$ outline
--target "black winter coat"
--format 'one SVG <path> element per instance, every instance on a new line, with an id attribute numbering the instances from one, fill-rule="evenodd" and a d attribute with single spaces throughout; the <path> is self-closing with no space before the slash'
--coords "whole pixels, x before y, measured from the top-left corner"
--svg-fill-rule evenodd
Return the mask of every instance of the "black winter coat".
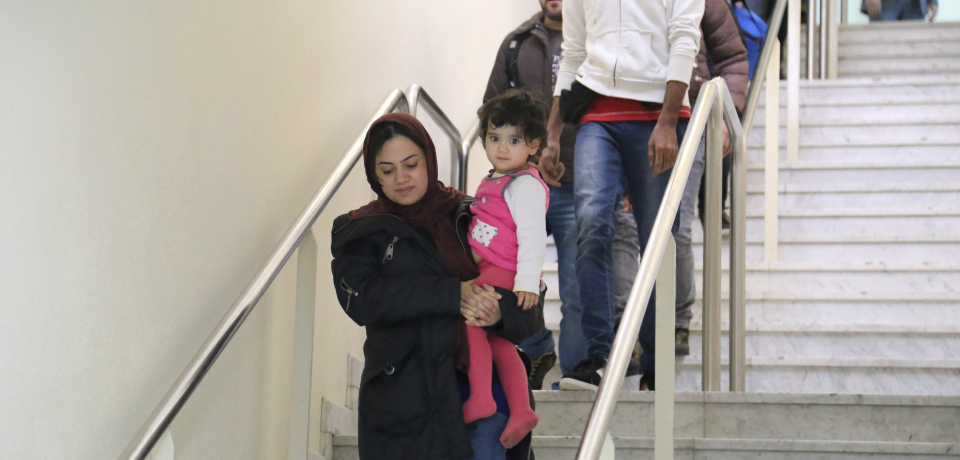
<path id="1" fill-rule="evenodd" d="M 359 393 L 359 423 L 358 440 L 360 460 L 397 460 L 464 459 L 473 457 L 468 437 L 468 427 L 464 424 L 454 360 L 459 329 L 463 319 L 460 313 L 460 279 L 448 273 L 440 254 L 427 234 L 414 228 L 396 216 L 385 214 L 351 219 L 345 214 L 334 221 L 332 237 L 332 272 L 339 302 L 351 319 L 366 329 L 367 338 L 364 345 L 365 363 Z M 542 313 L 535 308 L 525 311 L 518 309 L 516 295 L 499 288 L 502 321 L 487 330 L 517 344 L 543 326 Z M 472 198 L 466 198 L 452 216 L 465 251 L 469 251 L 466 238 Z M 527 460 L 529 449 L 530 436 L 508 453 L 508 458 Z"/>

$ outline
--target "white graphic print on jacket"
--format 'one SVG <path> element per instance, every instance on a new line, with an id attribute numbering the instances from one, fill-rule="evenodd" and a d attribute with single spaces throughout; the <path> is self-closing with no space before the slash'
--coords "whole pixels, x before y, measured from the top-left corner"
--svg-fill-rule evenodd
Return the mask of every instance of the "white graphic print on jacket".
<path id="1" fill-rule="evenodd" d="M 473 239 L 487 247 L 489 246 L 493 239 L 498 233 L 498 229 L 478 219 L 477 224 L 474 228 L 471 235 Z"/>

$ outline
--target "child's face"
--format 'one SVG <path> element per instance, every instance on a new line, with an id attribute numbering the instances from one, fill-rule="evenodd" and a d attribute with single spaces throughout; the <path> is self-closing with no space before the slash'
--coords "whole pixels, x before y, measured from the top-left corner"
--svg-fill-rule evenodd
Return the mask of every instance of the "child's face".
<path id="1" fill-rule="evenodd" d="M 529 157 L 537 153 L 541 140 L 536 139 L 529 143 L 519 134 L 516 126 L 506 125 L 495 127 L 491 123 L 488 127 L 484 145 L 488 159 L 499 173 L 508 173 L 525 167 Z"/>

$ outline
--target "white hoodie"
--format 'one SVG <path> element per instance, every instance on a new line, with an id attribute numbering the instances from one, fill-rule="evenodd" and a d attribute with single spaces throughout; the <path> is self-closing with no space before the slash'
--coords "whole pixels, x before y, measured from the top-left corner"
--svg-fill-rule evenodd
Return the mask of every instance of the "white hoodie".
<path id="1" fill-rule="evenodd" d="M 701 33 L 699 28 L 704 9 L 704 0 L 564 0 L 562 9 L 563 21 L 563 57 L 559 70 L 554 94 L 558 97 L 563 89 L 570 89 L 574 79 L 602 95 L 648 102 L 663 103 L 667 81 L 678 81 L 688 85 L 699 49 Z M 685 93 L 683 105 L 689 107 L 689 98 Z"/>

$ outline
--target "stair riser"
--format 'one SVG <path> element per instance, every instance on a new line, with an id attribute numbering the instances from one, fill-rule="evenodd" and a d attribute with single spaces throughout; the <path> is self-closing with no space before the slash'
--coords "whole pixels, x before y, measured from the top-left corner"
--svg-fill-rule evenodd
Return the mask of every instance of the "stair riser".
<path id="1" fill-rule="evenodd" d="M 781 234 L 790 235 L 826 233 L 831 234 L 870 234 L 882 231 L 889 234 L 960 234 L 960 216 L 883 217 L 786 217 L 781 216 L 778 221 Z M 747 219 L 747 229 L 748 235 L 762 235 L 764 230 L 763 217 L 752 217 Z"/>
<path id="2" fill-rule="evenodd" d="M 698 449 L 694 450 L 678 448 L 674 450 L 674 459 L 679 460 L 739 460 L 743 459 L 760 460 L 916 460 L 917 456 L 913 454 L 857 453 L 843 452 L 810 452 L 794 451 L 788 452 L 766 451 L 753 451 Z M 537 460 L 568 460 L 576 457 L 577 449 L 573 447 L 563 448 L 542 448 L 535 448 Z M 616 452 L 616 460 L 654 460 L 654 449 L 618 448 Z M 922 460 L 957 460 L 955 455 L 923 455 Z M 334 459 L 339 460 L 340 456 Z"/>
<path id="3" fill-rule="evenodd" d="M 922 356 L 926 359 L 960 359 L 960 337 L 943 334 L 880 334 L 858 333 L 792 333 L 758 332 L 748 331 L 745 338 L 747 357 L 832 358 L 880 358 L 906 360 L 912 360 Z M 690 346 L 693 354 L 702 355 L 702 337 L 700 331 L 691 331 Z M 721 353 L 725 356 L 729 355 L 727 334 L 725 332 L 721 341 Z"/>
<path id="4" fill-rule="evenodd" d="M 797 192 L 781 193 L 779 197 L 779 209 L 802 208 L 880 208 L 884 207 L 897 208 L 922 207 L 960 207 L 960 192 L 956 191 L 930 192 L 861 192 L 847 193 L 833 192 L 801 193 Z M 764 197 L 762 193 L 748 193 L 747 200 L 747 210 L 757 210 L 764 209 Z"/>
<path id="5" fill-rule="evenodd" d="M 817 262 L 856 261 L 887 261 L 910 262 L 953 263 L 960 259 L 960 244 L 910 243 L 829 244 L 816 244 L 788 243 L 780 242 L 778 252 L 779 260 L 786 262 Z M 763 245 L 759 243 L 748 243 L 746 254 L 747 261 L 756 262 L 763 261 Z M 702 262 L 702 246 L 695 242 L 693 249 L 696 261 Z M 725 245 L 722 251 L 723 264 L 729 263 L 728 249 Z"/>
<path id="6" fill-rule="evenodd" d="M 922 161 L 934 164 L 945 162 L 955 162 L 960 156 L 960 142 L 956 145 L 930 146 L 845 146 L 823 147 L 808 147 L 800 149 L 798 156 L 801 161 L 859 161 L 870 162 L 879 161 L 890 162 L 894 161 L 909 162 Z M 763 163 L 765 159 L 765 150 L 759 147 L 748 149 L 748 163 Z M 780 161 L 786 161 L 787 153 L 785 148 L 780 148 Z"/>
<path id="7" fill-rule="evenodd" d="M 960 30 L 947 28 L 938 28 L 924 29 L 916 28 L 911 29 L 883 31 L 871 30 L 841 30 L 839 38 L 839 42 L 845 45 L 862 44 L 888 44 L 915 43 L 922 44 L 952 42 L 960 41 Z"/>
<path id="8" fill-rule="evenodd" d="M 845 328 L 852 330 L 858 325 L 875 325 L 900 328 L 931 328 L 941 330 L 946 327 L 960 328 L 960 299 L 954 302 L 944 301 L 939 302 L 927 301 L 865 301 L 765 300 L 748 300 L 745 309 L 747 328 L 751 330 L 759 323 L 768 326 L 778 326 L 788 329 L 799 329 L 807 325 L 816 324 L 824 327 Z M 691 327 L 699 328 L 701 323 L 701 302 L 702 290 L 698 290 L 698 299 L 692 308 L 694 314 Z M 729 327 L 729 304 L 726 299 L 721 302 L 721 324 L 724 329 Z M 726 288 L 724 288 L 724 299 L 728 297 Z"/>
<path id="9" fill-rule="evenodd" d="M 765 272 L 747 271 L 747 282 L 750 290 L 755 291 L 804 294 L 810 292 L 918 292 L 942 294 L 955 294 L 960 300 L 960 271 L 923 272 L 811 272 L 775 271 Z M 729 285 L 728 271 L 721 274 L 721 285 Z M 697 272 L 697 289 L 702 290 L 702 274 Z"/>
<path id="10" fill-rule="evenodd" d="M 675 438 L 698 437 L 740 439 L 790 439 L 904 441 L 927 442 L 948 442 L 956 439 L 955 422 L 960 413 L 957 407 L 872 406 L 756 403 L 750 404 L 737 404 L 677 402 L 675 406 Z M 576 402 L 572 401 L 559 402 L 538 400 L 536 408 L 541 420 L 534 433 L 543 436 L 581 436 L 593 401 Z M 653 437 L 654 405 L 646 402 L 620 401 L 610 425 L 612 437 Z M 845 423 L 825 423 L 842 419 Z"/>
<path id="11" fill-rule="evenodd" d="M 960 85 L 952 84 L 896 85 L 887 85 L 880 87 L 872 87 L 868 85 L 848 87 L 803 87 L 800 92 L 800 106 L 826 106 L 831 107 L 849 105 L 863 106 L 868 105 L 904 105 L 958 103 L 960 99 Z M 786 88 L 780 89 L 779 103 L 781 108 L 786 108 L 788 93 Z M 766 105 L 766 97 L 765 93 L 760 96 L 759 108 L 764 109 Z"/>
<path id="12" fill-rule="evenodd" d="M 953 145 L 960 144 L 960 126 L 954 125 L 896 125 L 892 126 L 831 126 L 801 127 L 799 141 L 800 147 L 815 146 L 842 146 L 853 145 L 858 146 L 881 145 Z M 764 128 L 752 129 L 749 135 L 749 148 L 760 148 L 765 145 Z M 786 145 L 787 129 L 781 127 L 779 137 L 781 148 Z"/>
<path id="13" fill-rule="evenodd" d="M 865 164 L 863 169 L 781 169 L 779 175 L 779 182 L 786 184 L 819 183 L 835 184 L 847 182 L 860 183 L 915 183 L 920 182 L 929 183 L 933 182 L 946 183 L 957 181 L 960 176 L 960 165 L 955 165 L 932 168 L 870 168 Z M 747 174 L 747 182 L 748 186 L 762 187 L 765 182 L 765 170 L 750 169 Z"/>
<path id="14" fill-rule="evenodd" d="M 954 42 L 938 41 L 938 42 L 916 43 L 881 43 L 840 45 L 838 55 L 840 60 L 869 58 L 878 59 L 893 59 L 905 57 L 932 57 L 959 56 L 960 43 Z"/>
<path id="15" fill-rule="evenodd" d="M 955 122 L 960 119 L 960 104 L 937 104 L 920 105 L 896 105 L 838 106 L 834 107 L 820 106 L 802 107 L 800 111 L 800 126 L 819 126 L 835 124 L 862 126 L 878 123 L 888 125 L 910 125 L 914 124 Z M 758 109 L 753 129 L 762 129 L 766 123 L 766 109 Z M 786 127 L 788 113 L 785 107 L 780 109 L 779 122 L 781 127 Z"/>
<path id="16" fill-rule="evenodd" d="M 901 74 L 915 74 L 919 75 L 935 73 L 953 73 L 960 72 L 960 60 L 955 57 L 937 57 L 931 58 L 882 59 L 874 60 L 869 59 L 859 60 L 840 60 L 838 72 L 841 77 L 848 76 Z"/>
<path id="17" fill-rule="evenodd" d="M 826 394 L 899 394 L 922 395 L 960 395 L 960 370 L 924 369 L 906 368 L 908 369 L 802 366 L 747 366 L 746 381 L 746 392 Z M 700 391 L 701 385 L 700 366 L 681 366 L 677 379 L 676 391 Z M 727 366 L 723 366 L 722 387 L 725 391 L 729 388 Z M 952 430 L 956 430 L 956 420 L 950 424 Z M 838 429 L 839 425 L 825 424 Z"/>

